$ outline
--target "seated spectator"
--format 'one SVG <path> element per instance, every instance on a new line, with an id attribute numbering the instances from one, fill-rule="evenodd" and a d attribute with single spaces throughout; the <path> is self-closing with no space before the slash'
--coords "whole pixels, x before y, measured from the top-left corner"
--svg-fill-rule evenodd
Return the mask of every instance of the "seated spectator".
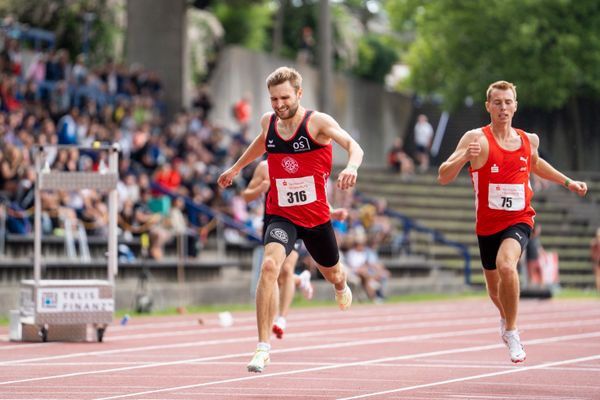
<path id="1" fill-rule="evenodd" d="M 162 259 L 164 254 L 164 246 L 171 237 L 169 231 L 162 226 L 162 218 L 160 214 L 152 212 L 144 202 L 134 204 L 129 200 L 125 201 L 122 209 L 118 217 L 119 225 L 122 230 L 125 237 L 131 236 L 139 238 L 143 235 L 148 235 L 149 241 L 149 248 L 141 250 L 149 252 L 146 255 L 153 259 L 158 260 Z"/>
<path id="2" fill-rule="evenodd" d="M 72 107 L 67 114 L 66 114 L 59 120 L 57 128 L 58 130 L 58 138 L 59 144 L 64 145 L 73 145 L 78 143 L 77 131 L 77 127 L 76 120 L 79 114 L 79 109 L 75 107 Z"/>
<path id="3" fill-rule="evenodd" d="M 389 277 L 381 267 L 380 263 L 371 263 L 378 260 L 373 259 L 372 255 L 366 246 L 366 237 L 363 235 L 356 235 L 353 239 L 353 245 L 345 254 L 345 264 L 348 270 L 349 277 L 349 281 L 358 279 L 367 295 L 370 300 L 376 302 L 380 302 L 384 299 L 381 296 L 382 282 Z"/>
<path id="4" fill-rule="evenodd" d="M 414 173 L 415 168 L 414 163 L 411 157 L 404 151 L 404 147 L 402 138 L 396 137 L 391 148 L 388 152 L 388 164 L 391 169 L 395 172 L 400 172 L 401 176 L 403 180 L 408 180 Z"/>
<path id="5" fill-rule="evenodd" d="M 245 93 L 239 101 L 235 103 L 233 110 L 235 118 L 241 130 L 248 126 L 251 116 L 252 109 L 251 106 L 251 93 Z"/>

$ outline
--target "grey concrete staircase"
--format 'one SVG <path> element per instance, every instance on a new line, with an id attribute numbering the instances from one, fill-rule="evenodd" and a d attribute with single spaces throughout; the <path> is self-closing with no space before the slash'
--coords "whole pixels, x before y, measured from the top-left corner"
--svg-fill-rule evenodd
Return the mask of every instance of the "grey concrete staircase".
<path id="1" fill-rule="evenodd" d="M 474 195 L 468 174 L 464 169 L 455 182 L 447 186 L 442 186 L 437 183 L 435 172 L 415 176 L 409 182 L 403 182 L 399 175 L 382 169 L 361 168 L 357 187 L 360 192 L 369 197 L 384 197 L 390 207 L 414 219 L 421 224 L 439 231 L 449 240 L 459 242 L 467 246 L 472 259 L 472 282 L 482 284 L 483 280 L 476 237 L 474 231 Z M 562 286 L 593 287 L 593 276 L 589 255 L 589 243 L 599 225 L 600 209 L 597 202 L 600 197 L 600 174 L 590 173 L 571 173 L 572 178 L 584 179 L 588 182 L 589 192 L 584 200 L 555 184 L 535 194 L 533 204 L 537 214 L 536 219 L 543 227 L 541 241 L 546 250 L 558 252 L 559 257 L 560 282 Z M 415 240 L 412 245 L 413 255 L 421 255 L 428 260 L 434 260 L 442 270 L 453 271 L 458 275 L 462 275 L 464 270 L 464 260 L 455 248 L 424 240 Z M 391 259 L 385 262 L 395 262 Z"/>

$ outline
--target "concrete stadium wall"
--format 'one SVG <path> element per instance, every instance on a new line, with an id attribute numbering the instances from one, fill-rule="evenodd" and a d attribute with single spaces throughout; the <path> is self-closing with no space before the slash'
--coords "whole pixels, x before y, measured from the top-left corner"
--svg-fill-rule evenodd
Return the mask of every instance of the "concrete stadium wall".
<path id="1" fill-rule="evenodd" d="M 126 54 L 127 63 L 131 65 L 138 63 L 151 70 L 157 71 L 164 85 L 165 102 L 168 106 L 167 113 L 172 117 L 186 102 L 188 92 L 185 87 L 189 79 L 189 73 L 186 60 L 187 32 L 186 16 L 187 8 L 187 0 L 154 0 L 150 2 L 146 0 L 127 0 L 127 21 Z"/>
<path id="2" fill-rule="evenodd" d="M 332 115 L 361 145 L 365 152 L 364 164 L 371 166 L 383 166 L 386 162 L 386 154 L 396 136 L 405 134 L 412 110 L 411 98 L 403 95 L 386 91 L 380 85 L 359 80 L 337 73 L 334 78 L 333 109 Z M 318 70 L 311 66 L 298 64 L 290 60 L 275 57 L 269 54 L 253 52 L 239 47 L 230 47 L 223 50 L 215 70 L 212 75 L 209 85 L 214 96 L 214 107 L 211 113 L 211 119 L 222 126 L 235 129 L 236 125 L 232 115 L 232 106 L 245 93 L 251 93 L 252 105 L 251 136 L 258 134 L 260 117 L 266 112 L 272 111 L 265 81 L 266 77 L 276 68 L 286 65 L 296 68 L 302 75 L 304 93 L 301 104 L 309 109 L 318 109 L 318 99 L 320 83 Z M 338 146 L 334 146 L 334 164 L 339 165 L 345 164 L 346 160 L 343 150 Z"/>

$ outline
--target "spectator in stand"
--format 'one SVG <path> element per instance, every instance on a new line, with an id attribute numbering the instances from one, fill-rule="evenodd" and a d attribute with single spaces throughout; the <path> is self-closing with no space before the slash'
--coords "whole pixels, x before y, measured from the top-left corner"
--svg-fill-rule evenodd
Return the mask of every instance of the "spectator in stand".
<path id="1" fill-rule="evenodd" d="M 71 103 L 71 99 L 68 91 L 68 87 L 65 81 L 57 81 L 53 89 L 50 93 L 50 104 L 49 106 L 51 115 L 55 116 L 62 115 L 68 111 L 70 107 Z"/>
<path id="2" fill-rule="evenodd" d="M 192 103 L 193 108 L 201 110 L 202 114 L 201 115 L 201 119 L 203 123 L 209 118 L 209 114 L 213 106 L 212 99 L 211 99 L 209 90 L 206 85 L 199 86 L 198 92 Z"/>
<path id="3" fill-rule="evenodd" d="M 403 139 L 399 137 L 396 137 L 393 144 L 388 153 L 388 164 L 394 172 L 400 172 L 403 181 L 408 180 L 414 173 L 414 163 L 411 157 L 405 152 L 404 147 Z"/>
<path id="4" fill-rule="evenodd" d="M 417 122 L 414 128 L 414 138 L 416 149 L 416 158 L 419 165 L 418 168 L 420 172 L 426 172 L 429 167 L 429 159 L 431 146 L 434 132 L 433 128 L 429 122 L 427 116 L 421 113 L 417 118 Z"/>
<path id="5" fill-rule="evenodd" d="M 5 191 L 9 193 L 15 193 L 21 178 L 21 174 L 26 166 L 23 163 L 23 155 L 19 148 L 12 144 L 6 144 L 1 147 L 2 149 L 0 160 L 0 191 Z"/>
<path id="6" fill-rule="evenodd" d="M 154 181 L 166 189 L 170 191 L 176 191 L 179 187 L 181 183 L 181 177 L 177 169 L 174 165 L 169 162 L 164 162 L 159 165 L 154 177 Z M 175 162 L 173 163 L 178 165 L 180 161 Z"/>
<path id="7" fill-rule="evenodd" d="M 600 291 L 600 227 L 596 229 L 596 234 L 590 245 L 590 254 L 593 266 L 594 273 L 595 277 L 596 288 L 599 293 Z"/>
<path id="8" fill-rule="evenodd" d="M 29 66 L 26 73 L 25 77 L 27 80 L 31 80 L 37 83 L 43 82 L 46 78 L 46 63 L 47 57 L 46 53 L 42 52 L 35 53 L 35 55 L 33 60 Z"/>
<path id="9" fill-rule="evenodd" d="M 58 125 L 58 143 L 62 145 L 74 145 L 78 143 L 77 131 L 77 127 L 76 120 L 79 114 L 79 109 L 75 107 L 72 107 L 67 114 L 66 114 L 59 120 Z"/>
<path id="10" fill-rule="evenodd" d="M 83 54 L 79 54 L 76 59 L 75 63 L 72 68 L 71 78 L 74 85 L 85 85 L 87 80 L 88 73 L 88 69 L 85 64 L 85 57 Z"/>
<path id="11" fill-rule="evenodd" d="M 298 63 L 305 64 L 309 64 L 313 63 L 315 57 L 314 50 L 316 42 L 314 37 L 313 30 L 310 26 L 304 26 L 302 29 L 301 39 L 299 49 L 297 55 L 297 59 Z"/>
<path id="12" fill-rule="evenodd" d="M 245 130 L 248 126 L 250 121 L 252 109 L 251 106 L 251 94 L 248 92 L 246 92 L 239 101 L 235 103 L 234 108 L 234 116 L 239 126 L 240 130 Z"/>
<path id="13" fill-rule="evenodd" d="M 376 265 L 371 265 L 369 258 L 370 253 L 367 248 L 366 244 L 367 236 L 363 233 L 354 235 L 351 248 L 345 252 L 345 259 L 350 281 L 358 280 L 370 300 L 374 302 L 380 302 L 382 299 L 378 296 L 378 292 L 381 288 L 381 281 L 383 277 L 379 272 Z"/>
<path id="14" fill-rule="evenodd" d="M 20 110 L 22 107 L 22 103 L 17 97 L 17 91 L 18 85 L 17 81 L 16 76 L 5 76 L 0 82 L 0 96 L 2 100 L 2 109 L 11 112 Z"/>

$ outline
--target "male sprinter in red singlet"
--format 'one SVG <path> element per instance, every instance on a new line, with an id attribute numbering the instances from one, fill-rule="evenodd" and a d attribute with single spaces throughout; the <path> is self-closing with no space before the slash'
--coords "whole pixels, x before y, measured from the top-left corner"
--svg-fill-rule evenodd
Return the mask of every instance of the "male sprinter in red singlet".
<path id="1" fill-rule="evenodd" d="M 491 118 L 491 124 L 465 133 L 460 140 L 454 153 L 440 166 L 438 180 L 444 186 L 455 179 L 464 165 L 468 162 L 476 199 L 476 231 L 489 296 L 500 312 L 500 329 L 502 338 L 509 350 L 511 361 L 515 363 L 524 361 L 526 357 L 517 328 L 517 318 L 519 295 L 519 284 L 517 264 L 533 227 L 535 213 L 530 204 L 533 194 L 529 181 L 530 172 L 546 179 L 562 185 L 581 196 L 586 195 L 587 187 L 584 182 L 573 181 L 538 156 L 539 136 L 512 127 L 512 119 L 517 108 L 516 88 L 511 82 L 499 81 L 488 86 L 485 106 Z"/>
<path id="2" fill-rule="evenodd" d="M 332 140 L 343 147 L 348 153 L 348 164 L 338 175 L 337 184 L 340 189 L 345 190 L 356 185 L 357 170 L 362 162 L 363 151 L 357 142 L 328 114 L 307 110 L 299 104 L 302 94 L 302 77 L 296 70 L 283 66 L 270 74 L 266 81 L 274 113 L 266 113 L 261 119 L 262 130 L 234 165 L 217 178 L 221 187 L 229 186 L 237 174 L 252 161 L 267 152 L 270 187 L 267 197 L 266 209 L 268 224 L 264 232 L 265 249 L 256 295 L 257 319 L 259 342 L 255 353 L 247 368 L 249 372 L 261 372 L 269 361 L 271 323 L 273 317 L 277 278 L 286 256 L 290 254 L 297 239 L 302 239 L 308 251 L 316 262 L 321 273 L 335 288 L 335 297 L 340 309 L 345 310 L 351 306 L 352 294 L 346 283 L 346 274 L 339 258 L 339 251 L 330 218 L 330 211 L 326 195 L 326 183 L 332 167 Z"/>
<path id="3" fill-rule="evenodd" d="M 294 297 L 296 287 L 300 288 L 305 298 L 310 300 L 313 295 L 313 288 L 310 282 L 311 274 L 309 270 L 305 270 L 299 274 L 293 273 L 300 255 L 298 251 L 301 245 L 301 241 L 297 241 L 292 251 L 286 258 L 281 268 L 278 278 L 278 286 L 279 296 L 275 295 L 276 303 L 276 318 L 273 323 L 272 330 L 278 339 L 282 339 L 286 329 L 289 310 Z M 267 160 L 263 160 L 256 166 L 251 179 L 247 187 L 240 193 L 246 202 L 250 202 L 256 200 L 269 191 L 270 185 Z M 342 221 L 346 219 L 349 214 L 345 208 L 334 209 L 330 207 L 330 212 L 331 218 Z M 268 217 L 265 209 L 265 214 L 263 220 L 263 231 L 268 225 Z"/>

